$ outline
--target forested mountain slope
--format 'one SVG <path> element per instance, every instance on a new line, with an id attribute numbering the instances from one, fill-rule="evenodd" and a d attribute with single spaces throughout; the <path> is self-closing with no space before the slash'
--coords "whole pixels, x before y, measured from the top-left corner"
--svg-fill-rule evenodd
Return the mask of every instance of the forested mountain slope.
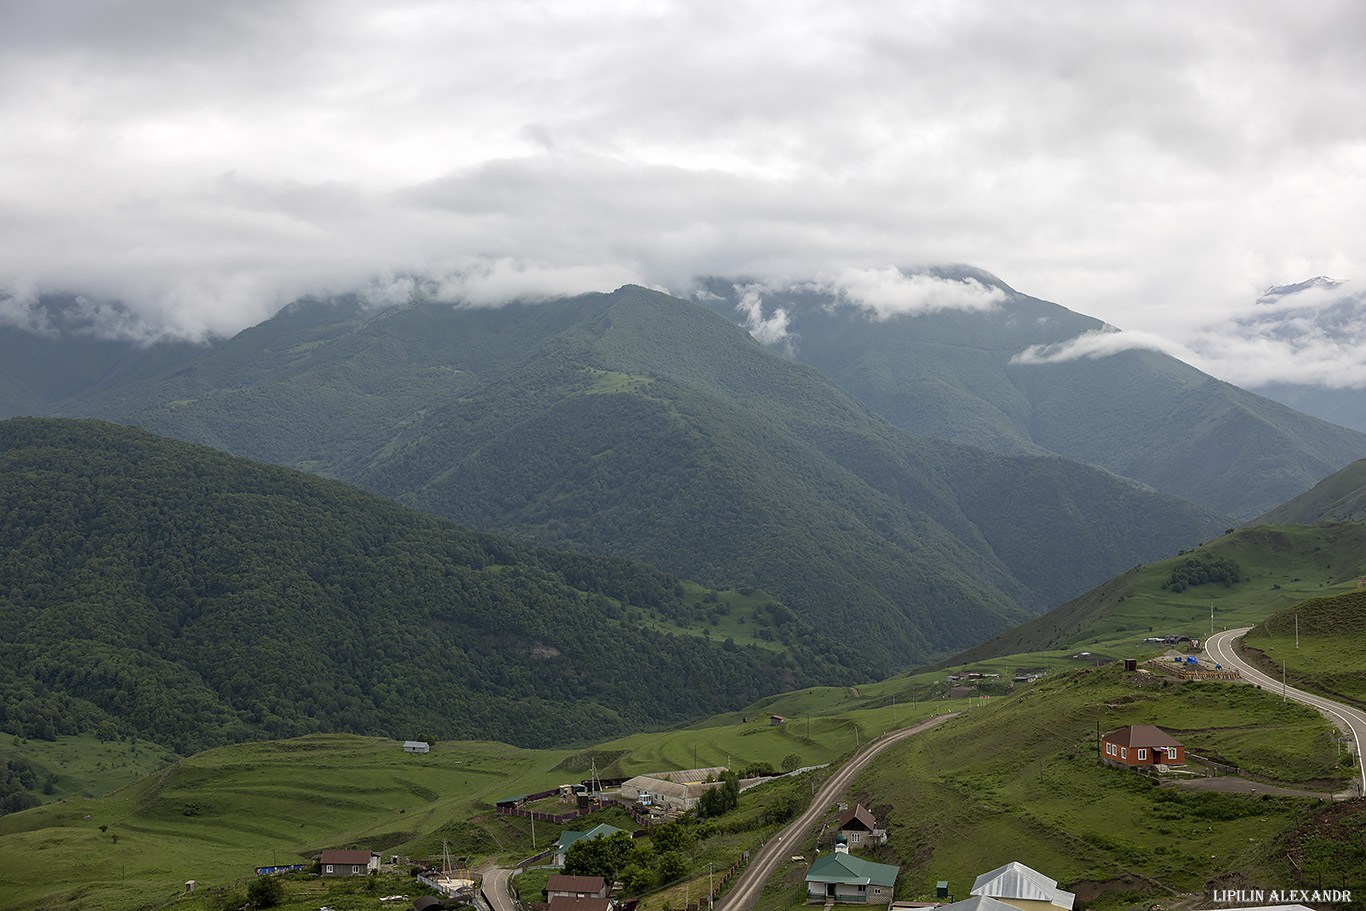
<path id="1" fill-rule="evenodd" d="M 1308 491 L 1284 503 L 1257 519 L 1253 524 L 1314 524 L 1328 522 L 1366 522 L 1366 459 L 1353 463 L 1321 481 Z"/>
<path id="2" fill-rule="evenodd" d="M 1100 321 L 1016 291 L 980 269 L 928 270 L 933 277 L 989 291 L 1000 297 L 992 306 L 973 309 L 931 309 L 888 315 L 833 293 L 804 286 L 765 288 L 742 281 L 715 279 L 706 284 L 705 303 L 737 320 L 749 319 L 757 300 L 765 317 L 784 312 L 787 330 L 775 346 L 816 367 L 898 427 L 1007 453 L 1049 452 L 1106 469 L 1247 521 L 1299 493 L 1354 460 L 1366 457 L 1366 435 L 1312 417 L 1209 376 L 1163 353 L 1138 348 L 1110 355 L 1043 362 L 1018 358 L 1035 345 L 1048 350 L 1080 335 L 1108 330 Z"/>
<path id="3" fill-rule="evenodd" d="M 911 434 L 889 425 L 813 368 L 770 353 L 734 324 L 704 307 L 631 285 L 611 293 L 487 310 L 423 302 L 375 313 L 352 302 L 302 302 L 153 381 L 121 384 L 67 403 L 68 411 L 131 422 L 171 435 L 341 478 L 471 526 L 550 546 L 632 557 L 713 586 L 758 584 L 817 628 L 895 667 L 977 642 L 1096 583 L 1127 565 L 1167 554 L 1226 525 L 1227 518 L 1090 467 L 1049 456 L 1005 460 L 992 453 Z"/>
<path id="4" fill-rule="evenodd" d="M 880 670 L 855 651 L 827 640 L 775 603 L 755 612 L 749 626 L 759 636 L 745 644 L 710 639 L 709 617 L 724 607 L 718 599 L 685 598 L 678 578 L 626 560 L 529 548 L 422 514 L 348 485 L 103 422 L 14 419 L 0 423 L 0 730 L 35 738 L 95 728 L 157 741 L 184 753 L 222 742 L 320 731 L 496 740 L 529 745 L 563 744 L 686 722 L 792 687 L 867 679 Z"/>

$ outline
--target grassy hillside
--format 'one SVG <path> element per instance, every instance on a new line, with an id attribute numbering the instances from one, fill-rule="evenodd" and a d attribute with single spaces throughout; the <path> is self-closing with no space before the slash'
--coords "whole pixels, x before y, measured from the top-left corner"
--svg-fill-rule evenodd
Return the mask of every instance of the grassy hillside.
<path id="1" fill-rule="evenodd" d="M 1283 665 L 1287 681 L 1296 686 L 1366 708 L 1366 590 L 1358 588 L 1336 596 L 1311 598 L 1276 613 L 1249 631 L 1242 639 L 1243 654 L 1268 673 L 1279 674 Z"/>
<path id="2" fill-rule="evenodd" d="M 41 740 L 84 731 L 154 740 L 181 753 L 237 740 L 331 730 L 409 737 L 487 736 L 527 744 L 586 742 L 625 731 L 674 726 L 793 686 L 871 676 L 873 666 L 860 655 L 821 637 L 762 591 L 715 592 L 625 560 L 530 549 L 421 514 L 347 485 L 98 422 L 13 419 L 0 427 L 0 730 Z"/>
<path id="3" fill-rule="evenodd" d="M 1202 637 L 1212 630 L 1250 626 L 1305 598 L 1355 590 L 1359 579 L 1366 571 L 1366 527 L 1352 522 L 1306 526 L 1260 526 L 1236 530 L 1181 554 L 1134 568 L 1042 616 L 942 663 L 947 667 L 996 657 L 1083 649 L 1106 653 L 1112 658 L 1132 655 L 1145 637 L 1170 634 Z M 1174 572 L 1191 559 L 1199 563 L 1229 559 L 1240 567 L 1243 581 L 1227 586 L 1218 581 L 1175 591 L 1169 586 Z"/>
<path id="4" fill-rule="evenodd" d="M 1343 775 L 1331 727 L 1312 711 L 1240 684 L 1178 683 L 1110 667 L 1065 675 L 1032 684 L 1015 698 L 991 700 L 951 723 L 897 747 L 859 779 L 853 795 L 887 822 L 892 840 L 872 858 L 904 865 L 897 898 L 932 898 L 935 881 L 948 879 L 953 897 L 966 898 L 975 875 L 1017 859 L 1083 893 L 1104 882 L 1122 893 L 1084 906 L 1121 906 L 1178 893 L 1200 893 L 1214 873 L 1237 871 L 1256 876 L 1266 867 L 1271 839 L 1314 809 L 1314 800 L 1200 792 L 1154 785 L 1140 775 L 1103 766 L 1097 760 L 1097 732 L 1139 722 L 1160 725 L 1186 744 L 1189 752 L 1255 768 L 1270 780 L 1337 779 Z M 788 907 L 781 896 L 769 908 Z"/>
<path id="5" fill-rule="evenodd" d="M 1366 518 L 1366 460 L 1359 460 L 1325 478 L 1308 491 L 1285 502 L 1258 519 L 1252 524 L 1301 524 L 1306 525 L 1337 522 L 1359 522 Z"/>
<path id="6" fill-rule="evenodd" d="M 448 849 L 471 864 L 525 858 L 557 836 L 559 827 L 493 815 L 495 801 L 581 779 L 592 765 L 612 774 L 796 759 L 802 766 L 839 760 L 867 739 L 937 711 L 929 681 L 897 678 L 876 684 L 806 690 L 778 696 L 683 730 L 625 737 L 584 750 L 528 750 L 488 742 L 438 742 L 428 755 L 405 755 L 396 741 L 333 735 L 219 748 L 181 761 L 103 799 L 77 798 L 0 818 L 0 850 L 23 861 L 0 871 L 0 907 L 125 909 L 166 903 L 186 910 L 212 907 L 217 888 L 238 889 L 253 866 L 300 861 L 326 847 L 359 846 L 420 859 Z M 1062 675 L 1017 689 L 1016 696 L 953 704 L 963 716 L 889 754 L 860 778 L 851 797 L 872 808 L 893 838 L 875 859 L 905 865 L 897 897 L 919 897 L 944 878 L 961 897 L 976 874 L 1013 859 L 1030 864 L 1070 886 L 1079 880 L 1122 881 L 1193 892 L 1215 872 L 1263 870 L 1263 849 L 1279 831 L 1310 820 L 1311 800 L 1157 790 L 1138 777 L 1096 764 L 1096 729 L 1155 722 L 1176 734 L 1192 752 L 1246 766 L 1283 783 L 1339 776 L 1337 747 L 1326 724 L 1309 711 L 1237 684 L 1180 684 L 1108 668 Z M 684 890 L 701 891 L 709 862 L 721 868 L 774 832 L 764 815 L 811 791 L 814 780 L 744 792 L 740 809 L 710 830 L 697 829 L 684 878 L 643 895 L 645 911 L 681 906 Z M 319 906 L 319 886 L 302 880 L 290 885 L 296 908 Z M 786 908 L 792 903 L 795 881 L 769 891 L 763 908 Z M 355 907 L 372 907 L 375 895 L 406 891 L 401 879 L 355 897 Z M 184 879 L 200 883 L 196 896 L 181 895 Z M 607 814 L 583 821 L 629 825 Z M 330 892 L 326 903 L 339 909 L 350 906 Z M 767 724 L 773 712 L 788 717 L 781 727 Z M 1111 824 L 1119 817 L 1135 823 L 1120 831 Z M 792 850 L 812 856 L 809 840 Z M 801 878 L 796 865 L 778 877 Z"/>
<path id="7" fill-rule="evenodd" d="M 1033 345 L 1049 349 L 1078 336 L 1104 330 L 1102 322 L 1016 291 L 993 276 L 967 267 L 930 270 L 948 280 L 972 279 L 1002 295 L 996 306 L 985 309 L 925 309 L 882 319 L 844 299 L 806 286 L 762 290 L 765 313 L 785 312 L 790 335 L 781 343 L 899 427 L 1010 454 L 1049 452 L 1097 466 L 1246 521 L 1296 495 L 1349 462 L 1366 456 L 1366 435 L 1306 415 L 1213 378 L 1159 352 L 1134 350 L 1101 358 L 1083 357 L 1051 363 L 1021 363 L 1015 358 Z M 710 282 L 708 304 L 736 319 L 741 293 L 755 290 L 729 279 Z"/>
<path id="8" fill-rule="evenodd" d="M 779 764 L 791 754 L 805 767 L 838 760 L 868 738 L 930 714 L 933 705 L 891 704 L 889 697 L 907 688 L 906 681 L 890 681 L 867 688 L 827 687 L 771 698 L 744 711 L 715 717 L 694 728 L 655 734 L 638 734 L 583 750 L 526 750 L 495 742 L 438 742 L 428 755 L 405 755 L 396 741 L 333 735 L 224 747 L 186 758 L 103 799 L 77 798 L 0 818 L 0 849 L 6 856 L 44 861 L 7 865 L 0 873 L 0 907 L 141 908 L 175 898 L 174 907 L 202 909 L 219 886 L 231 888 L 258 865 L 301 862 L 323 848 L 355 845 L 416 858 L 440 857 L 444 842 L 455 856 L 476 865 L 491 858 L 509 862 L 529 856 L 559 835 L 556 826 L 530 822 L 493 815 L 495 801 L 581 780 L 595 761 L 600 773 L 627 775 L 715 765 Z M 693 889 L 705 879 L 708 861 L 728 867 L 742 851 L 756 847 L 774 826 L 755 820 L 753 827 L 717 833 L 691 852 Z M 766 785 L 746 795 L 738 820 L 747 819 L 791 798 L 790 787 Z M 647 899 L 646 908 L 661 911 L 674 892 L 668 889 Z M 202 891 L 195 897 L 178 896 L 186 879 L 198 879 Z M 622 816 L 594 816 L 585 821 L 631 826 Z M 792 716 L 788 725 L 770 727 L 768 715 L 776 712 Z M 807 782 L 800 781 L 796 792 L 810 794 Z"/>

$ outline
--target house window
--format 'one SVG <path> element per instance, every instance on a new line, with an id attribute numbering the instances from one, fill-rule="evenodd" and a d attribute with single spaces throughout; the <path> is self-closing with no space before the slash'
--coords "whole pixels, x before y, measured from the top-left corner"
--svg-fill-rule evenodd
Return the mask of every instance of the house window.
<path id="1" fill-rule="evenodd" d="M 326 870 L 325 872 L 329 874 L 333 873 L 334 871 L 333 865 L 328 865 L 326 866 Z"/>
<path id="2" fill-rule="evenodd" d="M 1146 750 L 1147 749 L 1141 748 L 1137 750 L 1137 759 L 1141 761 L 1147 759 Z"/>
<path id="3" fill-rule="evenodd" d="M 353 874 L 361 874 L 362 870 L 361 866 L 355 865 L 353 868 Z"/>
<path id="4" fill-rule="evenodd" d="M 850 840 L 854 843 L 858 843 L 861 838 L 861 834 L 857 832 L 853 832 Z"/>
<path id="5" fill-rule="evenodd" d="M 1127 759 L 1127 748 L 1121 747 L 1120 754 L 1120 759 Z"/>

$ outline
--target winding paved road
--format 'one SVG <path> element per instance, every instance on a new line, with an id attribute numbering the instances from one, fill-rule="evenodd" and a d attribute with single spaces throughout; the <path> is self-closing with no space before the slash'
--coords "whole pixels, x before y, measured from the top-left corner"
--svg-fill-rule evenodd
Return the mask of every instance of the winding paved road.
<path id="1" fill-rule="evenodd" d="M 1366 731 L 1366 712 L 1317 695 L 1289 687 L 1251 666 L 1235 652 L 1234 643 L 1252 627 L 1245 627 L 1215 634 L 1206 639 L 1205 648 L 1214 661 L 1229 667 L 1236 668 L 1245 679 L 1259 687 L 1274 693 L 1284 693 L 1285 697 L 1310 706 L 1323 713 L 1350 733 L 1355 740 L 1358 768 L 1362 771 L 1358 794 L 1366 795 L 1366 763 L 1363 763 L 1362 744 Z"/>
<path id="2" fill-rule="evenodd" d="M 513 871 L 505 868 L 495 868 L 485 872 L 481 885 L 481 892 L 493 911 L 517 911 L 517 904 L 510 894 L 509 885 L 509 880 Z"/>
<path id="3" fill-rule="evenodd" d="M 754 853 L 748 865 L 738 876 L 733 887 L 717 905 L 717 911 L 748 911 L 752 909 L 768 877 L 801 841 L 803 836 L 876 756 L 895 743 L 930 729 L 960 713 L 952 713 L 932 718 L 913 726 L 888 733 L 870 742 L 834 773 L 816 793 L 807 810 Z"/>

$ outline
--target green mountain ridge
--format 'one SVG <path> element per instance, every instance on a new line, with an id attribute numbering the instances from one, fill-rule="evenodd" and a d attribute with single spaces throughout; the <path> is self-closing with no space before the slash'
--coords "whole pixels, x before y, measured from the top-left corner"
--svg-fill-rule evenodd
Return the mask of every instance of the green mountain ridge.
<path id="1" fill-rule="evenodd" d="M 949 283 L 970 281 L 1001 296 L 995 306 L 983 310 L 941 309 L 878 318 L 846 298 L 805 286 L 761 289 L 764 312 L 783 311 L 789 332 L 779 345 L 817 368 L 898 427 L 1009 454 L 1048 452 L 1105 469 L 1246 521 L 1290 499 L 1351 461 L 1366 457 L 1366 435 L 1301 413 L 1272 400 L 1219 381 L 1174 358 L 1152 350 L 1131 349 L 1107 356 L 1025 363 L 1018 357 L 1032 347 L 1049 351 L 1078 336 L 1107 329 L 1101 321 L 1021 293 L 982 270 L 956 267 L 918 271 Z M 727 279 L 705 282 L 702 302 L 741 322 L 749 312 L 739 301 L 756 286 Z"/>
<path id="2" fill-rule="evenodd" d="M 552 547 L 626 556 L 714 587 L 759 586 L 771 592 L 813 626 L 889 666 L 905 666 L 964 647 L 1075 594 L 1129 564 L 1161 556 L 1227 525 L 1227 518 L 1110 474 L 1048 455 L 1013 458 L 907 433 L 890 425 L 814 369 L 767 352 L 740 327 L 706 308 L 630 285 L 615 292 L 490 310 L 421 302 L 376 313 L 354 301 L 302 302 L 159 378 L 97 390 L 63 407 L 338 478 L 473 527 Z M 1109 528 L 1118 503 L 1129 514 L 1121 528 Z"/>
<path id="3" fill-rule="evenodd" d="M 344 484 L 102 422 L 15 418 L 0 424 L 0 731 L 42 738 L 93 730 L 157 741 L 185 753 L 223 742 L 336 730 L 396 737 L 483 738 L 543 746 L 675 725 L 795 686 L 874 676 L 875 663 L 815 632 L 761 592 L 730 595 L 733 605 L 652 568 L 619 559 L 537 549 L 461 528 Z"/>

